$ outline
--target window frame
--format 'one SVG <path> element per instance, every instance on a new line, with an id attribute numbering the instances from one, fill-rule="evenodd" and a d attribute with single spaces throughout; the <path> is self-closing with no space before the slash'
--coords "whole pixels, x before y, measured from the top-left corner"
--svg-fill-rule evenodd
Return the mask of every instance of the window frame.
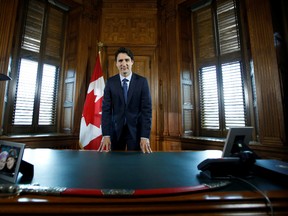
<path id="1" fill-rule="evenodd" d="M 250 110 L 250 105 L 249 105 L 251 94 L 250 92 L 251 88 L 251 81 L 249 75 L 247 75 L 247 71 L 249 71 L 249 67 L 247 65 L 247 58 L 244 53 L 247 53 L 246 48 L 243 44 L 243 39 L 245 36 L 242 30 L 243 28 L 242 19 L 240 16 L 240 8 L 241 6 L 239 1 L 235 0 L 237 10 L 236 10 L 238 21 L 238 26 L 240 42 L 240 50 L 235 52 L 221 55 L 219 55 L 219 48 L 215 44 L 219 45 L 218 30 L 216 18 L 217 14 L 216 9 L 216 0 L 212 0 L 209 5 L 206 3 L 196 9 L 192 10 L 191 15 L 192 32 L 198 30 L 195 30 L 195 24 L 193 18 L 193 12 L 206 7 L 210 7 L 213 20 L 213 30 L 215 50 L 215 57 L 212 57 L 200 62 L 197 59 L 197 47 L 195 44 L 193 54 L 195 56 L 193 61 L 195 74 L 194 79 L 195 93 L 194 98 L 195 102 L 195 106 L 197 106 L 195 119 L 197 123 L 194 128 L 194 133 L 200 136 L 211 137 L 226 137 L 228 130 L 225 125 L 224 120 L 225 122 L 224 110 L 223 105 L 224 107 L 223 91 L 222 93 L 223 88 L 220 89 L 220 96 L 218 100 L 219 106 L 219 129 L 208 129 L 202 128 L 201 123 L 201 106 L 200 108 L 201 100 L 200 91 L 199 70 L 204 67 L 215 65 L 216 69 L 216 73 L 221 73 L 221 65 L 225 64 L 230 62 L 237 61 L 241 62 L 241 69 L 243 85 L 243 93 L 244 97 L 243 99 L 245 111 L 245 126 L 251 125 Z M 218 85 L 222 80 L 221 75 L 217 74 L 217 79 Z M 195 37 L 193 34 L 193 38 L 193 43 L 195 43 Z M 215 29 L 217 26 L 217 30 Z"/>
<path id="2" fill-rule="evenodd" d="M 37 134 L 58 133 L 60 120 L 59 118 L 61 110 L 61 92 L 62 87 L 61 85 L 63 77 L 62 68 L 62 60 L 64 53 L 64 49 L 65 34 L 67 15 L 66 11 L 62 10 L 46 1 L 40 0 L 36 0 L 44 4 L 44 21 L 41 39 L 40 51 L 37 53 L 21 48 L 22 38 L 24 34 L 25 24 L 25 18 L 28 12 L 28 8 L 29 0 L 19 2 L 18 12 L 18 16 L 16 27 L 16 31 L 14 39 L 15 42 L 13 48 L 13 52 L 10 58 L 10 63 L 11 67 L 9 72 L 12 79 L 9 83 L 7 94 L 7 104 L 5 108 L 4 127 L 3 127 L 5 135 Z M 58 77 L 58 89 L 55 94 L 57 103 L 55 113 L 55 123 L 50 125 L 39 125 L 38 121 L 40 106 L 40 96 L 36 96 L 34 107 L 33 116 L 32 125 L 13 125 L 13 114 L 16 101 L 16 93 L 21 59 L 27 59 L 39 62 L 38 63 L 37 76 L 37 81 L 35 82 L 41 83 L 44 64 L 54 65 L 57 69 Z M 49 51 L 42 49 L 46 47 L 46 40 L 48 39 L 47 24 L 48 15 L 51 9 L 53 10 L 51 14 L 56 11 L 60 12 L 63 16 L 61 20 L 63 29 L 61 36 L 62 45 L 60 45 L 60 51 L 59 56 L 54 56 L 44 53 Z M 40 95 L 40 91 L 41 85 L 36 85 L 36 94 Z M 35 119 L 34 116 L 38 116 Z"/>

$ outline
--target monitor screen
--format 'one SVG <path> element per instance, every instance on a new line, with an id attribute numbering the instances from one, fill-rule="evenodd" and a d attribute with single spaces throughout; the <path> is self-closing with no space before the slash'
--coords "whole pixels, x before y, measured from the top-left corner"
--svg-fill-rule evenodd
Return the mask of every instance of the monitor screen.
<path id="1" fill-rule="evenodd" d="M 232 157 L 239 153 L 244 151 L 249 150 L 249 149 L 248 145 L 252 138 L 252 135 L 253 127 L 230 127 L 228 132 L 223 151 L 222 156 L 223 157 Z"/>

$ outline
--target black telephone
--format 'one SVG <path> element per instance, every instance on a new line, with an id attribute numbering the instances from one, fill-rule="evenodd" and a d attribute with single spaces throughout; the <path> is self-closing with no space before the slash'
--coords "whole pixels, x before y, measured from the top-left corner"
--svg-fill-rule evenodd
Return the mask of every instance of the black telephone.
<path id="1" fill-rule="evenodd" d="M 232 176 L 245 177 L 247 177 L 251 175 L 251 171 L 253 166 L 255 162 L 255 158 L 253 154 L 250 152 L 245 151 L 240 154 L 236 157 L 211 158 L 209 158 L 205 160 L 198 164 L 197 168 L 202 171 L 201 174 L 210 178 L 228 178 Z"/>

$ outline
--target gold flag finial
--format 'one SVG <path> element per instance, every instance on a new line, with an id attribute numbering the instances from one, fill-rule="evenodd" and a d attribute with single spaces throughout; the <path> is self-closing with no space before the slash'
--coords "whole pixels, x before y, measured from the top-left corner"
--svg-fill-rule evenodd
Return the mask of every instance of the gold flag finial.
<path id="1" fill-rule="evenodd" d="M 101 52 L 104 45 L 104 43 L 100 41 L 97 43 L 98 47 L 98 53 L 100 60 L 100 64 L 102 64 Z"/>
<path id="2" fill-rule="evenodd" d="M 102 49 L 104 45 L 104 43 L 100 41 L 97 43 L 98 47 L 98 48 L 99 53 Z"/>
<path id="3" fill-rule="evenodd" d="M 97 43 L 99 51 L 101 51 L 102 47 L 103 49 L 104 44 L 105 43 L 103 43 L 100 41 Z"/>
<path id="4" fill-rule="evenodd" d="M 103 47 L 104 46 L 103 42 L 99 41 L 98 43 L 98 47 Z"/>

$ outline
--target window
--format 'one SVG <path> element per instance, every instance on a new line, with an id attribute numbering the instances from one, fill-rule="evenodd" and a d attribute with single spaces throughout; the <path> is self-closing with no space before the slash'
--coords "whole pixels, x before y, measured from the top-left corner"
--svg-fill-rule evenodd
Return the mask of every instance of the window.
<path id="1" fill-rule="evenodd" d="M 29 59 L 22 58 L 21 60 L 18 81 L 15 107 L 12 122 L 13 125 L 33 125 L 33 120 L 35 100 L 35 95 L 37 82 L 37 76 L 38 62 L 29 60 Z M 42 79 L 40 92 L 40 101 L 39 112 L 38 125 L 55 125 L 56 115 L 57 96 L 58 78 L 58 70 L 56 66 L 52 65 L 44 64 L 43 69 Z"/>
<path id="2" fill-rule="evenodd" d="M 6 134 L 34 133 L 49 133 L 57 131 L 58 99 L 60 72 L 62 53 L 65 17 L 65 12 L 49 4 L 48 1 L 38 0 L 30 0 L 22 2 L 26 6 L 23 13 L 23 21 L 21 30 L 18 34 L 19 36 L 15 43 L 16 54 L 13 56 L 11 72 L 13 79 L 9 84 L 9 100 L 7 105 L 9 116 L 7 119 L 8 124 Z"/>
<path id="3" fill-rule="evenodd" d="M 215 0 L 210 4 L 193 10 L 192 15 L 193 35 L 195 47 L 195 60 L 196 70 L 198 74 L 197 83 L 199 95 L 199 122 L 199 130 L 201 135 L 224 136 L 230 126 L 243 126 L 247 125 L 247 105 L 245 102 L 245 76 L 241 50 L 240 24 L 238 18 L 238 4 L 236 0 Z"/>

